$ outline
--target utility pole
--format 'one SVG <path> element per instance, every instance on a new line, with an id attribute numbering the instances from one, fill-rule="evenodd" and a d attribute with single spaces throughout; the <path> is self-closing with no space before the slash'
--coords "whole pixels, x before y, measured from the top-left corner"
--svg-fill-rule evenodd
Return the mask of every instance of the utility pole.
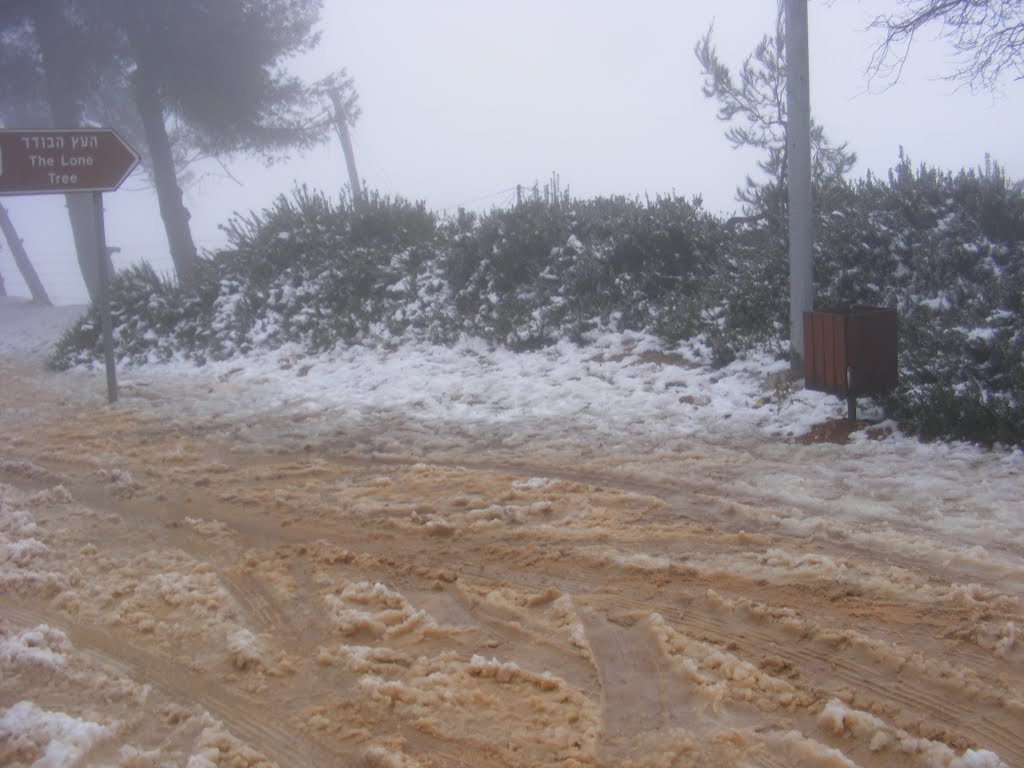
<path id="1" fill-rule="evenodd" d="M 354 204 L 358 205 L 362 204 L 362 193 L 361 186 L 355 163 L 354 153 L 348 128 L 348 112 L 339 91 L 334 89 L 330 94 L 334 106 L 335 114 L 335 124 L 344 153 Z"/>
<path id="2" fill-rule="evenodd" d="M 107 268 L 111 253 L 106 244 L 104 214 L 102 192 L 92 192 L 95 222 L 94 226 L 97 238 L 97 252 L 101 254 L 98 267 L 100 290 L 99 305 L 101 317 L 101 333 L 104 345 L 105 368 L 108 390 L 108 403 L 115 403 L 118 398 L 118 391 L 110 299 L 110 282 L 112 275 Z"/>
<path id="3" fill-rule="evenodd" d="M 795 367 L 800 367 L 804 352 L 803 312 L 813 309 L 812 205 L 810 121 L 808 14 L 807 0 L 785 0 L 785 35 L 787 70 L 787 152 L 788 174 L 788 218 L 790 269 L 790 326 L 791 359 Z"/>

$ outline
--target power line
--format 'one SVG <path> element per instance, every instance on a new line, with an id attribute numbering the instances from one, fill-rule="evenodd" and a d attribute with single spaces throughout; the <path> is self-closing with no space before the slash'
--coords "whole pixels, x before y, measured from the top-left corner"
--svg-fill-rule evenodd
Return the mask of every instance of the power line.
<path id="1" fill-rule="evenodd" d="M 448 206 L 446 207 L 458 208 L 462 208 L 477 202 L 479 202 L 493 198 L 506 194 L 516 192 L 517 186 L 503 189 L 468 200 L 465 201 L 453 206 Z"/>

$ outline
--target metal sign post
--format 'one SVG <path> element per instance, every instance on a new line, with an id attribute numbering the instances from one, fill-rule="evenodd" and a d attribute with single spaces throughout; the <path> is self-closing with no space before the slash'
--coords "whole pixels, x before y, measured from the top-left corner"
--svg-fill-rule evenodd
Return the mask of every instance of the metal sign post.
<path id="1" fill-rule="evenodd" d="M 107 268 L 108 264 L 102 194 L 98 191 L 93 193 L 95 227 L 97 238 L 100 297 L 101 328 L 103 341 L 108 397 L 110 403 L 117 402 L 118 396 L 110 301 L 110 275 Z"/>
<path id="2" fill-rule="evenodd" d="M 97 263 L 99 271 L 101 321 L 109 402 L 116 402 L 118 396 L 109 295 L 111 276 L 108 272 L 102 193 L 116 190 L 141 161 L 139 155 L 114 130 L 81 128 L 65 130 L 0 130 L 0 195 L 92 193 L 97 237 Z"/>

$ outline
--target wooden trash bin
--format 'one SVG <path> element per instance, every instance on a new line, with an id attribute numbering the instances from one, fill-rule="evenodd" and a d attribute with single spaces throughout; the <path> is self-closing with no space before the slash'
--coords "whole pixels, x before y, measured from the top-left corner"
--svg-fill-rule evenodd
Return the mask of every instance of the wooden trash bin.
<path id="1" fill-rule="evenodd" d="M 848 418 L 856 420 L 856 397 L 863 395 L 881 395 L 896 386 L 898 374 L 897 355 L 897 318 L 895 309 L 856 305 L 804 311 L 804 367 L 806 388 L 829 393 L 848 400 Z"/>

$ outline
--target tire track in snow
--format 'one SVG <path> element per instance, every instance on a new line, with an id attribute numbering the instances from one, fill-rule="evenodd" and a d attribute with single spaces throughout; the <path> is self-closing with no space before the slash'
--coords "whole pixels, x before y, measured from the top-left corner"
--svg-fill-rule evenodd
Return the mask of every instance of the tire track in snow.
<path id="1" fill-rule="evenodd" d="M 635 751 L 634 738 L 641 734 L 662 729 L 687 720 L 681 716 L 691 711 L 692 704 L 679 686 L 675 684 L 671 670 L 646 628 L 639 625 L 624 627 L 608 621 L 604 616 L 589 614 L 584 617 L 587 638 L 600 674 L 602 713 L 602 737 L 599 754 L 603 760 L 621 760 L 630 756 Z"/>
<path id="2" fill-rule="evenodd" d="M 928 716 L 943 726 L 950 733 L 961 733 L 966 729 L 983 748 L 991 748 L 1012 765 L 1024 765 L 1024 746 L 1018 737 L 1018 724 L 1012 713 L 1007 713 L 1006 723 L 996 723 L 988 716 L 979 716 L 974 707 L 952 704 L 920 686 L 904 680 L 893 680 L 890 675 L 879 677 L 880 673 L 870 667 L 843 658 L 837 649 L 822 651 L 804 648 L 803 641 L 793 642 L 793 638 L 782 633 L 776 635 L 748 627 L 742 633 L 728 629 L 725 622 L 694 610 L 680 611 L 671 607 L 612 597 L 610 601 L 618 606 L 658 612 L 672 625 L 692 632 L 694 628 L 702 632 L 716 644 L 738 648 L 749 659 L 755 659 L 770 647 L 771 653 L 793 664 L 796 670 L 827 690 L 830 682 L 841 681 L 856 690 L 867 690 L 880 702 L 893 701 L 903 710 Z"/>
<path id="3" fill-rule="evenodd" d="M 230 568 L 219 571 L 219 576 L 224 586 L 235 599 L 250 619 L 252 629 L 259 634 L 271 634 L 277 642 L 303 658 L 309 658 L 317 644 L 309 626 L 303 626 L 300 631 L 295 621 L 253 576 L 239 573 Z"/>
<path id="4" fill-rule="evenodd" d="M 796 638 L 782 629 L 768 631 L 755 621 L 747 621 L 741 630 L 731 621 L 695 606 L 684 610 L 657 598 L 642 601 L 615 594 L 608 577 L 592 565 L 565 566 L 545 555 L 535 564 L 542 572 L 536 575 L 525 569 L 510 567 L 517 541 L 512 535 L 506 540 L 463 538 L 458 545 L 466 550 L 459 563 L 483 557 L 479 572 L 428 552 L 417 537 L 374 539 L 370 532 L 346 530 L 346 523 L 311 518 L 285 531 L 279 527 L 280 520 L 269 518 L 243 527 L 262 544 L 278 539 L 298 542 L 324 537 L 365 552 L 389 552 L 397 562 L 431 563 L 455 568 L 468 577 L 491 580 L 501 585 L 540 590 L 556 585 L 581 602 L 608 611 L 629 608 L 662 614 L 668 623 L 691 635 L 696 633 L 753 661 L 768 651 L 789 662 L 810 684 L 831 691 L 839 684 L 906 713 L 939 723 L 953 736 L 967 735 L 985 747 L 995 749 L 1008 763 L 1024 765 L 1024 756 L 1017 731 L 1006 715 L 996 718 L 972 708 L 972 703 L 958 703 L 971 695 L 944 698 L 929 687 L 898 679 L 879 667 L 857 663 L 844 648 L 807 646 L 815 640 Z M 679 483 L 638 480 L 611 471 L 585 470 L 576 473 L 564 466 L 511 462 L 450 461 L 446 463 L 476 472 L 496 472 L 519 476 L 531 474 L 655 496 L 662 499 L 679 518 L 714 524 L 724 530 L 739 524 L 720 515 L 697 514 L 704 506 L 693 502 L 694 489 L 709 497 L 732 499 L 727 474 L 712 481 L 680 479 Z M 875 562 L 879 556 L 864 546 L 815 541 L 814 546 Z M 255 621 L 282 622 L 282 614 L 256 596 L 248 604 Z M 926 576 L 936 572 L 935 563 L 899 556 L 890 557 L 887 551 L 884 563 L 922 567 Z M 984 663 L 972 658 L 972 667 L 993 682 L 1008 661 Z M 415 461 L 375 457 L 363 459 L 365 467 L 412 466 Z M 762 529 L 777 536 L 784 546 L 807 546 L 807 537 L 783 534 L 766 524 Z M 155 438 L 141 423 L 130 438 L 139 446 Z M 788 587 L 779 594 L 794 601 L 774 604 L 805 606 L 796 594 L 797 587 Z M 279 464 L 288 461 L 284 455 L 266 455 L 262 461 Z M 354 466 L 353 460 L 327 457 L 343 468 Z M 240 521 L 248 512 L 241 510 L 223 518 Z M 381 565 L 375 573 L 393 573 L 401 570 Z M 841 625 L 857 626 L 851 614 Z M 754 518 L 739 516 L 738 523 L 749 524 Z M 293 482 L 287 472 L 276 480 Z M 588 541 L 565 540 L 569 547 Z M 765 498 L 752 500 L 763 509 Z M 146 455 L 136 452 L 132 458 L 143 460 Z M 633 575 L 633 583 L 641 583 L 643 578 Z M 240 456 L 234 461 L 241 463 L 250 457 Z M 172 668 L 161 674 L 172 676 Z M 761 469 L 771 464 L 762 460 Z M 499 544 L 505 551 L 495 552 Z"/>
<path id="5" fill-rule="evenodd" d="M 640 601 L 614 595 L 590 595 L 575 593 L 574 597 L 580 603 L 603 607 L 606 613 L 618 610 L 658 612 L 672 625 L 691 632 L 695 629 L 705 634 L 701 637 L 721 646 L 735 648 L 749 660 L 756 660 L 768 651 L 791 663 L 795 669 L 825 691 L 833 690 L 837 681 L 857 690 L 868 691 L 879 703 L 892 702 L 904 711 L 930 718 L 951 734 L 964 734 L 980 747 L 994 750 L 1010 765 L 1024 765 L 1024 746 L 1019 737 L 1019 722 L 1012 713 L 1007 712 L 1002 722 L 996 723 L 989 717 L 981 717 L 972 704 L 959 705 L 951 703 L 918 685 L 905 681 L 893 681 L 891 675 L 843 658 L 839 649 L 817 650 L 804 648 L 804 641 L 795 641 L 792 635 L 769 633 L 747 624 L 741 632 L 729 628 L 726 622 L 711 615 L 691 609 L 683 611 L 657 601 Z M 500 571 L 492 567 L 485 573 L 460 572 L 483 581 L 532 589 L 558 585 L 558 580 L 549 575 L 533 577 L 524 572 Z"/>

